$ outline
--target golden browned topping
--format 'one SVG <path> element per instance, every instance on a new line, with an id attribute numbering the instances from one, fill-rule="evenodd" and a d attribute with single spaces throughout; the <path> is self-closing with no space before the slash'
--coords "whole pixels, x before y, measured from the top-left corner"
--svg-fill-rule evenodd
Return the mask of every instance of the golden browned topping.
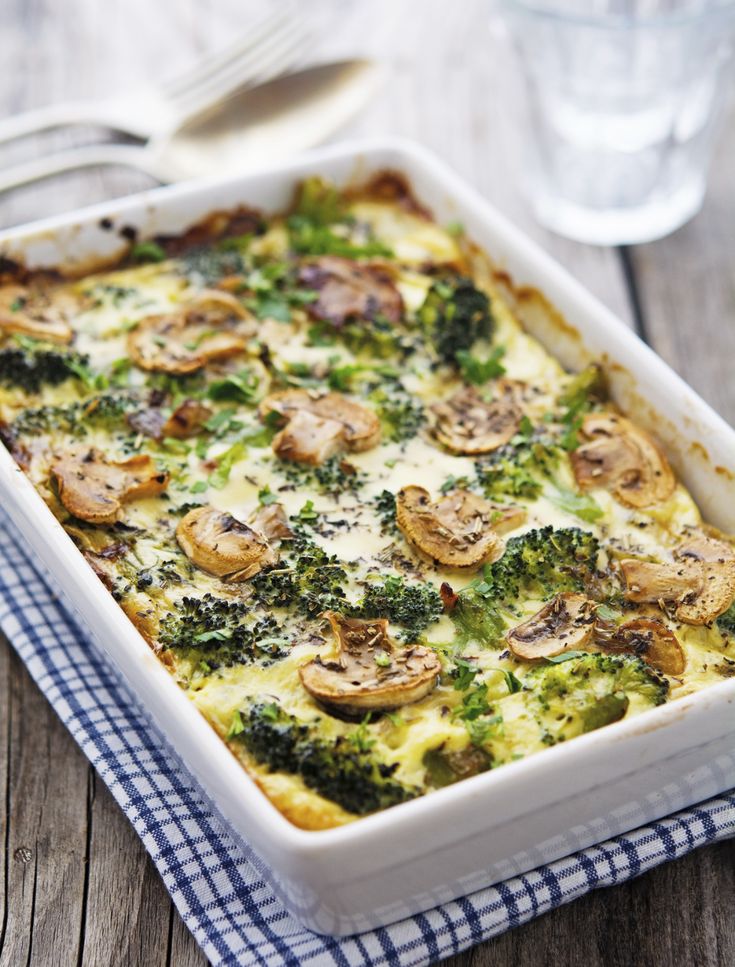
<path id="1" fill-rule="evenodd" d="M 500 558 L 504 546 L 499 535 L 521 524 L 525 517 L 525 509 L 518 507 L 498 507 L 484 498 L 466 490 L 455 490 L 433 502 L 428 491 L 418 486 L 406 486 L 396 496 L 396 521 L 408 541 L 438 564 L 459 568 L 479 567 L 482 563 Z"/>
<path id="2" fill-rule="evenodd" d="M 413 645 L 400 648 L 388 633 L 388 621 L 384 619 L 363 620 L 346 618 L 331 610 L 323 615 L 329 622 L 336 639 L 337 653 L 334 659 L 325 661 L 318 657 L 300 668 L 299 673 L 304 688 L 323 706 L 336 714 L 346 717 L 362 716 L 369 711 L 386 711 L 417 701 L 427 695 L 436 686 L 442 666 L 435 652 L 425 646 Z"/>
<path id="3" fill-rule="evenodd" d="M 558 595 L 531 618 L 509 631 L 506 638 L 513 654 L 522 659 L 529 660 L 553 657 L 566 651 L 582 649 L 593 639 L 595 628 L 595 603 L 584 595 L 572 592 L 566 592 Z"/>
<path id="4" fill-rule="evenodd" d="M 400 322 L 403 309 L 402 298 L 389 274 L 380 267 L 362 264 L 351 259 L 334 256 L 325 256 L 303 265 L 299 273 L 299 279 L 307 288 L 318 291 L 318 298 L 306 307 L 313 318 L 330 323 L 339 329 L 349 320 L 374 319 L 379 315 L 394 324 Z"/>
<path id="5" fill-rule="evenodd" d="M 645 618 L 638 618 L 625 623 L 610 631 L 597 625 L 595 641 L 607 652 L 634 654 L 653 667 L 666 674 L 674 676 L 682 674 L 686 666 L 686 659 L 682 648 L 674 633 L 658 620 Z"/>
<path id="6" fill-rule="evenodd" d="M 46 294 L 40 299 L 25 286 L 14 284 L 0 286 L 0 331 L 8 333 L 18 333 L 41 339 L 64 344 L 69 343 L 73 337 L 73 331 L 68 322 L 68 316 L 76 304 L 73 299 L 61 293 L 56 293 L 52 302 Z"/>
<path id="7" fill-rule="evenodd" d="M 666 458 L 653 439 L 629 420 L 614 413 L 589 413 L 584 419 L 579 433 L 583 443 L 570 455 L 577 483 L 583 488 L 600 487 L 607 489 L 624 505 L 636 508 L 643 508 L 665 501 L 673 494 L 676 484 L 674 476 Z"/>
<path id="8" fill-rule="evenodd" d="M 194 298 L 168 313 L 152 315 L 142 320 L 128 336 L 128 349 L 135 363 L 142 369 L 183 375 L 195 372 L 215 360 L 224 359 L 242 353 L 255 330 L 249 314 L 238 299 L 228 293 L 217 290 L 203 290 Z"/>
<path id="9" fill-rule="evenodd" d="M 55 457 L 51 465 L 51 475 L 56 483 L 61 504 L 74 516 L 96 524 L 110 524 L 122 518 L 122 504 L 141 498 L 156 496 L 165 490 L 169 481 L 169 475 L 159 470 L 150 456 L 138 455 L 123 461 L 112 461 L 99 451 L 93 448 L 81 452 L 75 451 Z"/>
<path id="10" fill-rule="evenodd" d="M 731 545 L 698 533 L 692 535 L 674 551 L 674 562 L 660 563 L 630 559 L 621 561 L 620 565 L 626 585 L 625 595 L 628 600 L 639 603 L 657 603 L 662 609 L 671 606 L 677 619 L 690 625 L 708 625 L 729 608 L 735 598 L 735 551 Z"/>
<path id="11" fill-rule="evenodd" d="M 518 401 L 520 385 L 510 380 L 500 379 L 495 385 L 493 397 L 488 402 L 474 387 L 464 387 L 447 400 L 430 407 L 435 419 L 433 431 L 437 439 L 454 453 L 472 455 L 491 452 L 508 443 L 518 430 L 523 414 Z"/>
<path id="12" fill-rule="evenodd" d="M 230 514 L 210 506 L 203 506 L 190 511 L 181 520 L 176 531 L 177 541 L 188 558 L 201 569 L 227 582 L 239 582 L 251 578 L 265 567 L 277 563 L 278 555 L 263 535 Z"/>
<path id="13" fill-rule="evenodd" d="M 272 413 L 278 414 L 285 426 L 273 440 L 273 450 L 283 459 L 314 464 L 319 464 L 341 450 L 360 452 L 376 446 L 380 442 L 381 431 L 379 419 L 372 410 L 347 398 L 340 393 L 330 392 L 321 395 L 304 390 L 293 389 L 270 395 L 261 404 L 259 410 L 260 417 L 265 420 Z"/>

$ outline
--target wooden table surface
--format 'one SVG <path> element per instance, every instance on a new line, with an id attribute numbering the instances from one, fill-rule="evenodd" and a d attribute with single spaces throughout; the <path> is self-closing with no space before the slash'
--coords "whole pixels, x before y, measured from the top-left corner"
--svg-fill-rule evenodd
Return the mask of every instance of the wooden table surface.
<path id="1" fill-rule="evenodd" d="M 517 84 L 502 33 L 485 0 L 313 0 L 306 8 L 315 32 L 308 58 L 367 53 L 391 64 L 392 80 L 344 134 L 399 134 L 418 139 L 440 154 L 497 206 L 550 251 L 627 321 L 728 420 L 735 421 L 735 381 L 730 370 L 735 348 L 735 122 L 732 114 L 718 150 L 705 209 L 688 225 L 663 242 L 623 249 L 591 248 L 562 240 L 535 226 L 519 194 L 516 173 L 520 153 Z M 31 680 L 8 643 L 1 641 L 0 668 L 7 698 L 0 703 L 0 806 L 2 832 L 0 967 L 68 965 L 200 966 L 205 960 L 183 925 L 136 834 Z M 239 0 L 4 0 L 0 48 L 5 80 L 0 93 L 0 115 L 68 97 L 88 97 L 121 90 L 174 73 L 201 52 L 228 41 L 265 3 Z M 689 965 L 735 964 L 735 841 L 706 848 L 617 888 L 595 893 L 447 962 L 454 967 L 502 965 Z M 73 175 L 0 198 L 0 223 L 5 226 L 150 186 L 149 179 L 131 172 L 107 170 Z M 38 137 L 0 154 L 0 166 L 92 136 L 94 132 Z"/>

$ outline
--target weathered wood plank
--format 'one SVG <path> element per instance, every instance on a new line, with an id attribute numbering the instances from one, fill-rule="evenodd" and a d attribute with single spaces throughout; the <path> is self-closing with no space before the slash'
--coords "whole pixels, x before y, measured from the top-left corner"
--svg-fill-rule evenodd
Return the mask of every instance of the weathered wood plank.
<path id="1" fill-rule="evenodd" d="M 2 858 L 0 865 L 0 956 L 2 951 L 8 927 L 9 909 L 15 898 L 11 896 L 9 878 L 9 827 L 10 751 L 12 736 L 10 729 L 10 715 L 11 695 L 13 687 L 11 680 L 14 670 L 12 666 L 10 649 L 0 640 L 0 688 L 2 692 L 2 699 L 0 703 L 0 851 Z"/>
<path id="2" fill-rule="evenodd" d="M 131 825 L 117 806 L 102 782 L 94 775 L 91 788 L 88 840 L 90 861 L 86 911 L 86 922 L 83 940 L 84 962 L 90 964 L 145 964 L 149 967 L 165 967 L 168 961 L 171 903 L 164 886 Z"/>
<path id="3" fill-rule="evenodd" d="M 49 708 L 3 642 L 3 662 L 10 667 L 9 687 L 14 694 L 10 725 L 4 715 L 0 737 L 8 738 L 7 728 L 15 728 L 10 746 L 13 758 L 0 754 L 0 772 L 10 769 L 10 785 L 3 781 L 12 809 L 8 830 L 7 871 L 9 876 L 8 919 L 0 963 L 9 967 L 25 962 L 43 965 L 79 963 L 96 965 L 117 963 L 151 965 L 168 963 L 174 912 L 166 891 L 134 831 Z M 17 91 L 10 85 L 5 105 L 13 110 L 66 97 L 89 95 L 90 79 L 97 79 L 109 89 L 120 89 L 127 82 L 125 60 L 111 55 L 98 60 L 97 37 L 107 37 L 112 51 L 117 40 L 104 30 L 99 6 L 81 1 L 76 4 L 76 18 L 48 1 L 15 12 L 12 31 L 4 33 L 0 49 L 17 52 Z M 13 224 L 150 186 L 150 180 L 133 172 L 85 172 L 13 193 L 3 200 L 0 217 L 3 224 Z M 86 139 L 83 131 L 73 135 L 58 133 L 29 141 L 2 154 L 7 163 Z M 191 936 L 185 931 L 178 938 L 178 952 L 192 963 L 204 962 Z M 31 49 L 32 83 L 23 88 L 22 50 Z M 134 23 L 126 21 L 131 54 L 140 49 L 133 41 Z M 63 51 L 76 50 L 74 71 L 69 70 Z M 111 15 L 125 21 L 122 4 Z M 69 829 L 68 814 L 76 816 L 77 828 Z M 51 752 L 34 747 L 44 741 L 52 746 Z M 45 803 L 44 794 L 53 798 L 53 811 Z M 75 862 L 73 881 L 67 852 Z M 178 48 L 186 59 L 186 42 Z"/>
<path id="4" fill-rule="evenodd" d="M 0 965 L 13 967 L 19 964 L 64 965 L 75 960 L 79 946 L 85 881 L 88 765 L 15 655 L 4 648 L 8 690 L 6 746 L 2 749 L 6 776 L 4 820 L 8 901 Z"/>
<path id="5" fill-rule="evenodd" d="M 184 924 L 183 920 L 179 917 L 175 909 L 172 909 L 170 951 L 168 964 L 172 967 L 204 967 L 207 960 Z"/>
<path id="6" fill-rule="evenodd" d="M 613 889 L 598 891 L 484 944 L 465 954 L 445 960 L 446 967 L 504 967 L 509 964 L 530 966 L 554 963 L 570 967 L 675 967 L 685 964 L 696 964 L 700 967 L 719 967 L 733 962 L 735 939 L 723 899 L 733 887 L 735 860 L 735 844 L 730 842 L 703 849 L 679 861 L 656 869 L 636 880 Z"/>
<path id="7" fill-rule="evenodd" d="M 642 305 L 651 344 L 688 382 L 730 422 L 735 422 L 735 383 L 732 364 L 735 356 L 735 167 L 732 160 L 735 152 L 735 108 L 733 104 L 718 150 L 707 197 L 702 211 L 694 220 L 671 236 L 654 244 L 637 247 L 631 253 L 639 283 Z"/>

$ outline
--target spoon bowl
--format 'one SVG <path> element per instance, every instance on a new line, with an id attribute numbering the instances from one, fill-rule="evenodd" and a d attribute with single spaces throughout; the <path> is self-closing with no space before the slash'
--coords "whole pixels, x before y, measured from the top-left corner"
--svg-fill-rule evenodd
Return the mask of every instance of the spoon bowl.
<path id="1" fill-rule="evenodd" d="M 150 143 L 147 149 L 156 156 L 156 163 L 169 180 L 200 175 L 212 172 L 244 171 L 261 167 L 277 158 L 298 152 L 322 141 L 352 117 L 375 91 L 382 72 L 375 63 L 365 60 L 348 60 L 313 67 L 287 75 L 257 87 L 234 94 L 218 105 Z"/>
<path id="2" fill-rule="evenodd" d="M 84 146 L 30 161 L 0 173 L 0 193 L 66 171 L 102 165 L 122 165 L 144 171 L 160 182 L 170 182 L 192 177 L 232 172 L 245 173 L 320 143 L 348 120 L 367 102 L 384 76 L 383 69 L 370 60 L 353 59 L 314 66 L 253 87 L 237 91 L 204 112 L 172 126 L 143 145 L 104 144 Z"/>

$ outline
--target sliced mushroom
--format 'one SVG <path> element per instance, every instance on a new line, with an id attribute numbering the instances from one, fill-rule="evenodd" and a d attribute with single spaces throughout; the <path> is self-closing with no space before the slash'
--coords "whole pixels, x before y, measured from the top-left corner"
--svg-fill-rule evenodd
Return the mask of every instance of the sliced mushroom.
<path id="1" fill-rule="evenodd" d="M 388 633 L 388 621 L 384 619 L 365 620 L 347 618 L 330 610 L 323 615 L 329 622 L 336 639 L 338 652 L 334 660 L 324 661 L 319 657 L 300 667 L 299 672 L 303 687 L 330 712 L 345 717 L 363 716 L 367 711 L 386 711 L 418 701 L 435 689 L 442 666 L 435 652 L 427 647 L 416 645 L 400 648 Z"/>
<path id="2" fill-rule="evenodd" d="M 674 676 L 679 675 L 684 671 L 686 664 L 685 654 L 675 634 L 657 619 L 639 618 L 622 624 L 608 634 L 600 634 L 599 627 L 596 634 L 596 642 L 607 652 L 633 654 L 641 658 L 648 664 L 665 674 Z"/>
<path id="3" fill-rule="evenodd" d="M 638 603 L 663 603 L 680 602 L 690 595 L 698 595 L 701 590 L 701 574 L 699 566 L 695 562 L 659 563 L 626 558 L 619 563 L 626 585 L 625 595 L 628 600 Z"/>
<path id="4" fill-rule="evenodd" d="M 413 485 L 402 488 L 396 496 L 396 521 L 406 539 L 438 564 L 459 568 L 477 567 L 490 560 L 495 560 L 502 554 L 503 546 L 500 534 L 520 525 L 525 517 L 525 509 L 518 507 L 500 507 L 467 490 L 455 490 L 433 502 L 427 489 Z"/>
<path id="5" fill-rule="evenodd" d="M 379 267 L 362 264 L 350 259 L 336 256 L 325 256 L 300 267 L 299 281 L 309 288 L 318 292 L 318 298 L 307 306 L 307 310 L 313 318 L 330 323 L 338 329 L 352 319 L 374 320 L 378 315 L 394 324 L 400 322 L 403 309 L 402 298 L 389 274 Z"/>
<path id="6" fill-rule="evenodd" d="M 342 448 L 344 441 L 343 425 L 337 421 L 325 419 L 307 411 L 298 411 L 285 427 L 273 438 L 272 449 L 281 459 L 314 465 L 322 464 Z"/>
<path id="7" fill-rule="evenodd" d="M 183 402 L 167 417 L 159 407 L 152 406 L 127 415 L 127 422 L 135 431 L 158 440 L 168 438 L 185 439 L 200 433 L 205 423 L 212 415 L 213 410 L 196 400 L 188 399 Z"/>
<path id="8" fill-rule="evenodd" d="M 93 448 L 87 451 L 73 452 L 55 458 L 51 466 L 51 474 L 56 482 L 61 503 L 73 515 L 89 522 L 100 524 L 110 524 L 122 518 L 122 504 L 141 498 L 155 496 L 165 491 L 169 481 L 169 474 L 159 470 L 150 456 L 138 455 L 123 461 L 111 461 L 101 452 Z"/>
<path id="9" fill-rule="evenodd" d="M 676 484 L 674 475 L 665 456 L 651 437 L 624 417 L 608 412 L 587 414 L 584 419 L 579 433 L 583 443 L 571 454 L 572 467 L 578 484 L 583 488 L 600 487 L 607 489 L 623 504 L 635 508 L 643 508 L 665 501 L 673 494 Z"/>
<path id="10" fill-rule="evenodd" d="M 496 381 L 496 397 L 487 402 L 474 387 L 464 387 L 447 400 L 431 407 L 435 420 L 433 431 L 438 440 L 454 453 L 473 455 L 491 452 L 508 443 L 518 430 L 523 414 L 518 401 L 518 383 L 505 379 Z"/>
<path id="11" fill-rule="evenodd" d="M 230 514 L 210 506 L 194 508 L 182 518 L 176 530 L 177 541 L 186 555 L 197 567 L 228 582 L 239 582 L 249 579 L 266 567 L 277 562 L 279 556 L 263 535 Z"/>
<path id="12" fill-rule="evenodd" d="M 290 526 L 283 505 L 278 502 L 261 508 L 251 517 L 250 522 L 256 531 L 260 533 L 271 543 L 292 537 L 294 532 Z"/>
<path id="13" fill-rule="evenodd" d="M 730 560 L 735 559 L 735 547 L 728 542 L 710 536 L 700 531 L 692 530 L 687 537 L 674 551 L 674 557 L 678 560 L 697 560 L 705 562 L 720 563 Z"/>
<path id="14" fill-rule="evenodd" d="M 64 344 L 69 343 L 73 337 L 73 331 L 68 322 L 61 297 L 51 300 L 47 298 L 41 302 L 26 286 L 11 284 L 0 287 L 0 331 L 11 333 L 15 332 L 36 338 Z"/>
<path id="15" fill-rule="evenodd" d="M 320 395 L 303 390 L 294 389 L 271 395 L 261 403 L 259 411 L 261 419 L 265 419 L 272 413 L 278 414 L 286 425 L 273 441 L 273 449 L 281 458 L 318 465 L 340 450 L 359 452 L 372 448 L 379 442 L 381 433 L 380 421 L 372 410 L 347 398 L 341 394 L 332 392 Z"/>
<path id="16" fill-rule="evenodd" d="M 676 617 L 687 624 L 708 624 L 728 609 L 735 599 L 735 551 L 731 545 L 700 533 L 692 535 L 673 552 L 678 565 L 691 563 L 699 567 L 701 576 L 701 589 L 695 601 L 684 600 L 676 610 Z"/>
<path id="17" fill-rule="evenodd" d="M 213 411 L 205 405 L 193 399 L 186 399 L 170 415 L 162 427 L 162 436 L 180 439 L 186 439 L 200 433 L 204 427 L 205 422 L 211 418 Z"/>
<path id="18" fill-rule="evenodd" d="M 183 375 L 195 372 L 213 361 L 240 354 L 246 349 L 248 340 L 255 333 L 249 314 L 236 297 L 228 293 L 215 290 L 205 290 L 189 301 L 167 313 L 153 315 L 143 319 L 128 337 L 128 349 L 135 363 L 142 369 Z"/>
<path id="19" fill-rule="evenodd" d="M 567 651 L 582 649 L 592 641 L 595 629 L 595 603 L 584 595 L 572 592 L 565 592 L 558 595 L 531 618 L 509 631 L 506 638 L 513 654 L 522 659 L 531 660 L 553 657 Z"/>
<path id="20" fill-rule="evenodd" d="M 689 538 L 674 551 L 674 561 L 666 563 L 647 562 L 630 559 L 621 561 L 620 565 L 626 585 L 625 595 L 628 600 L 641 603 L 657 603 L 662 608 L 668 604 L 673 606 L 676 619 L 691 625 L 708 625 L 729 608 L 735 598 L 735 552 L 730 544 L 701 535 L 696 535 Z"/>

